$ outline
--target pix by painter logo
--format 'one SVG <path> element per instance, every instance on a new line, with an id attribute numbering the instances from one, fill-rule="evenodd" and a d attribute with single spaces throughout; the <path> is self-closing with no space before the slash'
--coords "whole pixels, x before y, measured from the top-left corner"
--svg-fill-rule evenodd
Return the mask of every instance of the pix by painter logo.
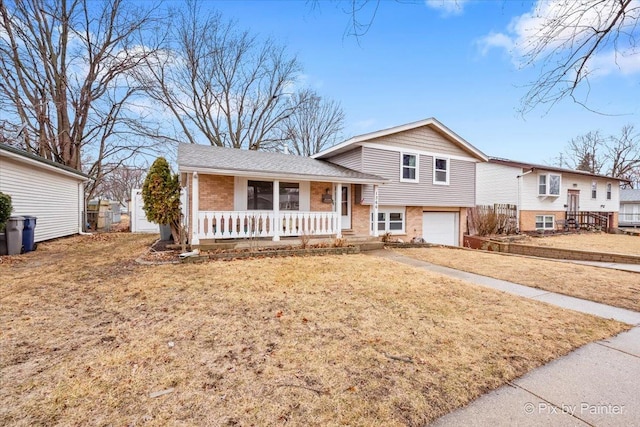
<path id="1" fill-rule="evenodd" d="M 547 402 L 539 402 L 535 403 L 531 402 L 524 403 L 524 412 L 527 414 L 541 414 L 558 415 L 562 414 L 575 415 L 593 414 L 600 415 L 619 415 L 624 413 L 625 406 L 606 403 L 592 404 L 586 402 L 582 402 L 579 404 L 566 404 L 554 405 Z"/>

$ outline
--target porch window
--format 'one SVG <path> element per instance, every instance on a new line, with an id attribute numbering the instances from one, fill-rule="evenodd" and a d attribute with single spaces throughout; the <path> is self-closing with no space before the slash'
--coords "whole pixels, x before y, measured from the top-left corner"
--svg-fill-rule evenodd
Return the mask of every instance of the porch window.
<path id="1" fill-rule="evenodd" d="M 591 189 L 591 197 L 592 199 L 596 199 L 597 197 L 597 181 L 593 180 L 592 182 Z"/>
<path id="2" fill-rule="evenodd" d="M 404 208 L 397 207 L 395 208 L 379 208 L 377 221 L 376 222 L 378 231 L 385 233 L 388 232 L 392 234 L 404 234 L 405 226 L 405 212 Z M 373 212 L 371 216 L 373 221 Z"/>
<path id="3" fill-rule="evenodd" d="M 552 230 L 554 229 L 555 217 L 554 215 L 537 215 L 536 218 L 535 216 L 536 220 L 535 226 L 537 230 Z"/>
<path id="4" fill-rule="evenodd" d="M 279 188 L 279 210 L 295 211 L 299 210 L 299 199 L 300 189 L 299 183 L 289 183 L 281 182 Z"/>
<path id="5" fill-rule="evenodd" d="M 434 171 L 433 184 L 449 185 L 449 159 L 445 158 L 441 158 L 435 157 L 434 160 Z"/>
<path id="6" fill-rule="evenodd" d="M 401 153 L 401 182 L 419 182 L 418 169 L 418 155 L 414 154 Z"/>
<path id="7" fill-rule="evenodd" d="M 550 174 L 542 174 L 538 175 L 538 194 L 541 196 L 560 196 L 561 176 L 558 174 Z"/>
<path id="8" fill-rule="evenodd" d="M 611 200 L 612 196 L 612 185 L 611 183 L 607 183 L 606 190 L 606 198 L 607 200 Z"/>
<path id="9" fill-rule="evenodd" d="M 247 186 L 247 210 L 273 210 L 273 182 L 269 181 L 255 181 L 249 180 Z"/>

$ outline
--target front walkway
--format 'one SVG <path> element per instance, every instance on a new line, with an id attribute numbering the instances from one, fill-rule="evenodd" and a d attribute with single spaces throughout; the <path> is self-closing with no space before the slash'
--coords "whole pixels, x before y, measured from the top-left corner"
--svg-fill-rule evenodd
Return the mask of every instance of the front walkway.
<path id="1" fill-rule="evenodd" d="M 389 250 L 376 250 L 367 254 L 385 258 L 509 293 L 601 317 L 614 319 L 637 326 L 629 331 L 612 338 L 588 344 L 477 399 L 465 407 L 436 420 L 434 426 L 504 426 L 605 426 L 640 425 L 640 396 L 638 392 L 640 371 L 640 313 L 546 291 L 488 277 L 436 265 L 407 257 Z"/>

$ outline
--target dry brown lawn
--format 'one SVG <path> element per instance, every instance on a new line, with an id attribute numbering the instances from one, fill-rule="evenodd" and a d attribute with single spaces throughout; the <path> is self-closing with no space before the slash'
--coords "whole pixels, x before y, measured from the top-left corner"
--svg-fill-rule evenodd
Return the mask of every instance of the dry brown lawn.
<path id="1" fill-rule="evenodd" d="M 640 311 L 640 274 L 557 261 L 543 260 L 531 258 L 465 249 L 456 249 L 432 247 L 428 248 L 396 249 L 402 254 L 436 264 L 533 287 L 636 311 Z"/>
<path id="2" fill-rule="evenodd" d="M 182 265 L 142 266 L 132 260 L 151 243 L 149 237 L 126 234 L 76 237 L 39 245 L 38 251 L 18 257 L 4 258 L 0 264 L 0 402 L 0 425 L 422 425 L 469 402 L 473 398 L 586 343 L 618 333 L 629 326 L 496 292 L 390 261 L 361 255 L 255 260 Z M 167 394 L 151 398 L 151 393 L 168 390 Z"/>
<path id="3" fill-rule="evenodd" d="M 582 232 L 584 233 L 572 234 L 552 235 L 541 237 L 531 237 L 524 241 L 519 243 L 548 247 L 591 251 L 616 253 L 640 256 L 640 236 L 636 236 L 617 234 L 610 234 L 599 232 Z"/>

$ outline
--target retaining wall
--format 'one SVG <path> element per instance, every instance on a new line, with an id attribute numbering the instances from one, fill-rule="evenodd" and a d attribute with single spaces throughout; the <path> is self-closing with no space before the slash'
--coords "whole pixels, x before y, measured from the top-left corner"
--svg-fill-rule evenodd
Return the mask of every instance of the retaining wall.
<path id="1" fill-rule="evenodd" d="M 464 246 L 470 248 L 521 255 L 545 258 L 587 261 L 608 262 L 632 264 L 640 264 L 640 256 L 629 255 L 610 253 L 604 253 L 589 251 L 554 248 L 527 245 L 516 243 L 493 240 L 476 236 L 464 236 Z"/>

